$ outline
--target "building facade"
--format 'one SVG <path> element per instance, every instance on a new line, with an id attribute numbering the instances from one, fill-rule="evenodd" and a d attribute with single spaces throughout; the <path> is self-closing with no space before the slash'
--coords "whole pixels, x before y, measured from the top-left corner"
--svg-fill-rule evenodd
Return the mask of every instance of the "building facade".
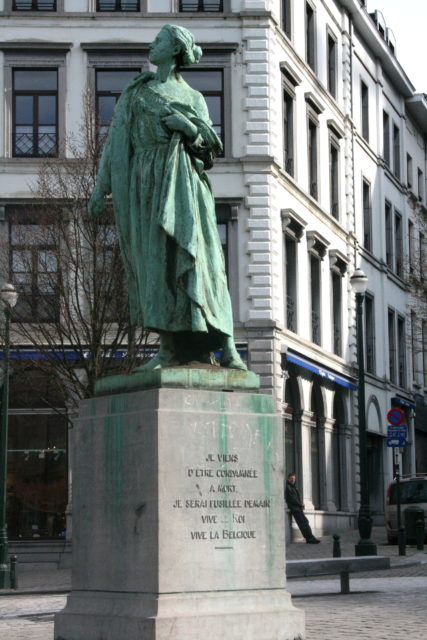
<path id="1" fill-rule="evenodd" d="M 83 114 L 83 97 L 89 90 L 100 129 L 107 129 L 119 92 L 138 72 L 149 69 L 148 46 L 164 23 L 177 23 L 190 29 L 205 52 L 199 65 L 183 72 L 186 80 L 205 95 L 214 127 L 224 142 L 224 152 L 210 172 L 217 205 L 218 226 L 225 251 L 237 341 L 251 369 L 261 376 L 262 392 L 272 394 L 283 417 L 286 472 L 296 471 L 307 511 L 316 533 L 331 532 L 353 525 L 359 498 L 355 312 L 350 276 L 360 266 L 370 279 L 364 305 L 366 409 L 371 507 L 381 523 L 386 487 L 393 474 L 392 450 L 386 446 L 388 409 L 397 405 L 406 411 L 410 441 L 400 454 L 403 473 L 421 472 L 426 444 L 426 429 L 419 419 L 426 392 L 426 314 L 423 284 L 427 111 L 426 96 L 417 93 L 398 62 L 393 35 L 378 12 L 371 15 L 361 0 L 95 0 L 3 0 L 0 5 L 2 27 L 0 73 L 4 99 L 0 102 L 1 234 L 7 241 L 10 258 L 3 279 L 23 284 L 29 278 L 42 293 L 39 253 L 50 249 L 36 244 L 32 248 L 35 273 L 23 275 L 14 225 L 33 224 L 26 211 L 33 198 L 31 185 L 45 156 L 72 159 L 68 137 L 79 128 Z M 64 516 L 69 482 L 67 455 L 66 399 L 57 398 L 57 411 L 37 404 L 37 385 L 25 389 L 26 403 L 21 398 L 19 367 L 25 367 L 25 344 L 18 345 L 23 363 L 16 364 L 10 415 L 9 531 L 12 538 L 55 538 L 65 534 Z"/>

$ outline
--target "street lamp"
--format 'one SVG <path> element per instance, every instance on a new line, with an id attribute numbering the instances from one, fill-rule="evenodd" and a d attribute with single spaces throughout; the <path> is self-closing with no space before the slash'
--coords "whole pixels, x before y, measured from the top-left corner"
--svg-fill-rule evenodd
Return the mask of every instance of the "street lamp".
<path id="1" fill-rule="evenodd" d="M 360 540 L 355 546 L 355 556 L 377 555 L 377 549 L 375 543 L 371 540 L 372 520 L 370 512 L 367 460 L 366 433 L 365 383 L 364 368 L 364 338 L 363 315 L 363 305 L 368 282 L 367 275 L 358 267 L 350 278 L 351 284 L 356 297 L 356 330 L 358 375 L 358 407 L 359 429 L 359 458 L 360 480 L 360 507 L 358 517 L 358 525 Z"/>
<path id="2" fill-rule="evenodd" d="M 8 561 L 8 545 L 6 515 L 7 481 L 7 457 L 8 435 L 8 415 L 9 393 L 9 357 L 10 335 L 10 322 L 11 310 L 16 304 L 18 295 L 12 284 L 4 284 L 0 291 L 0 298 L 3 304 L 3 308 L 5 316 L 5 325 L 3 359 L 3 375 L 0 434 L 0 589 L 8 588 L 10 585 L 10 571 Z"/>

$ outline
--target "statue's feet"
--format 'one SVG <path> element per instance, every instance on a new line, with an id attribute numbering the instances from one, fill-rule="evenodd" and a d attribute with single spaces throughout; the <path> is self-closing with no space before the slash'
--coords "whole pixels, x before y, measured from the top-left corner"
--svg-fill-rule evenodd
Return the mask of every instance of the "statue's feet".
<path id="1" fill-rule="evenodd" d="M 243 361 L 238 353 L 233 341 L 232 340 L 228 340 L 222 351 L 222 354 L 220 360 L 220 365 L 223 367 L 243 370 L 247 370 L 247 367 Z"/>
<path id="2" fill-rule="evenodd" d="M 180 363 L 176 357 L 172 337 L 168 334 L 162 334 L 160 341 L 160 345 L 158 353 L 146 363 L 135 368 L 132 372 L 139 372 L 174 366 L 178 366 Z"/>

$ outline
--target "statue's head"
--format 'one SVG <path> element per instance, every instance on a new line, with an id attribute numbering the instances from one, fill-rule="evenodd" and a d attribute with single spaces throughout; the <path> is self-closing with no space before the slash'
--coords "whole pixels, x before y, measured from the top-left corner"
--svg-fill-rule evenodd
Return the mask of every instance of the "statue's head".
<path id="1" fill-rule="evenodd" d="M 180 26 L 167 24 L 160 31 L 151 45 L 149 59 L 153 64 L 158 65 L 168 59 L 175 58 L 177 68 L 189 66 L 199 62 L 202 54 L 202 49 L 195 44 L 194 36 L 185 28 Z"/>

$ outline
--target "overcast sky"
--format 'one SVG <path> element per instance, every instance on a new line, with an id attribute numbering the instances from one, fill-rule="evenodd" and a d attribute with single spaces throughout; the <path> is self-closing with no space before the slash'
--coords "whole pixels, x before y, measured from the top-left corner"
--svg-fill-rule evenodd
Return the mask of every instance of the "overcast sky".
<path id="1" fill-rule="evenodd" d="M 396 56 L 410 80 L 415 87 L 417 92 L 427 93 L 427 72 L 426 68 L 427 54 L 427 0 L 368 0 L 368 11 L 372 12 L 377 9 L 382 12 L 387 26 L 393 31 L 396 41 Z"/>

